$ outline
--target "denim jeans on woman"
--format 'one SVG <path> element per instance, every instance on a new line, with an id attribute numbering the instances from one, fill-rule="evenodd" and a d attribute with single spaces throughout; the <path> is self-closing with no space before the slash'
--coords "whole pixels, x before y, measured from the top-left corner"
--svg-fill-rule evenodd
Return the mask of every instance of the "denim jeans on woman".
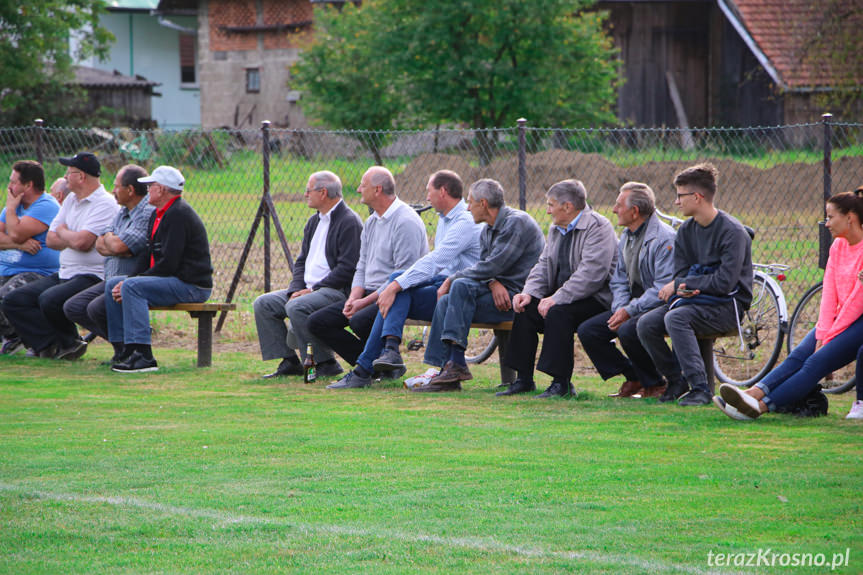
<path id="1" fill-rule="evenodd" d="M 765 393 L 763 401 L 770 411 L 794 403 L 812 391 L 821 379 L 830 373 L 841 368 L 855 360 L 863 340 L 863 318 L 862 316 L 836 337 L 815 352 L 815 330 L 810 331 L 798 346 L 794 348 L 785 361 L 773 370 L 756 386 Z"/>

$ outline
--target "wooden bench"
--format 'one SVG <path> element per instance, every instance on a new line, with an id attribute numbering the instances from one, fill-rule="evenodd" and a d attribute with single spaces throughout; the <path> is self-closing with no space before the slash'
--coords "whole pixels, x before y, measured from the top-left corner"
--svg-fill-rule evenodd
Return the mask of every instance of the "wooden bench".
<path id="1" fill-rule="evenodd" d="M 237 308 L 235 303 L 207 303 L 184 303 L 163 307 L 151 307 L 150 310 L 161 311 L 175 311 L 188 312 L 191 317 L 197 319 L 197 367 L 208 367 L 212 365 L 213 329 L 213 319 L 217 313 L 225 311 L 233 311 Z"/>
<path id="2" fill-rule="evenodd" d="M 508 347 L 510 333 L 512 329 L 513 321 L 504 322 L 491 324 L 487 323 L 475 323 L 471 324 L 471 329 L 488 329 L 493 330 L 498 342 L 498 349 L 500 368 L 501 385 L 506 386 L 515 381 L 517 373 L 514 370 L 504 365 L 502 360 Z M 404 325 L 428 327 L 432 322 L 412 319 L 408 319 Z"/>

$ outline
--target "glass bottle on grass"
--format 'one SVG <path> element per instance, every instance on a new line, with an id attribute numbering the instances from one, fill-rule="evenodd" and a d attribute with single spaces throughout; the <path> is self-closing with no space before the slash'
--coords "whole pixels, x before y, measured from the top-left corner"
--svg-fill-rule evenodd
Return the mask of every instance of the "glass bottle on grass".
<path id="1" fill-rule="evenodd" d="M 306 356 L 303 362 L 304 384 L 313 384 L 316 379 L 316 366 L 314 358 L 312 344 L 308 342 L 306 352 Z"/>

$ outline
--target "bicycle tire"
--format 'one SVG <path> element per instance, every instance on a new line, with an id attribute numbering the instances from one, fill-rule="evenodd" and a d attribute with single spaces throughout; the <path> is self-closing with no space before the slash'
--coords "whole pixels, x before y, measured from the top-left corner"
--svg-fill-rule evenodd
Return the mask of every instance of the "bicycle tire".
<path id="1" fill-rule="evenodd" d="M 740 325 L 743 335 L 745 349 L 741 350 L 740 336 L 738 332 L 722 335 L 714 340 L 714 368 L 716 377 L 719 381 L 743 387 L 747 387 L 756 383 L 774 367 L 783 347 L 785 336 L 781 320 L 778 298 L 772 287 L 760 276 L 756 275 L 753 282 L 753 299 L 749 309 L 742 316 Z"/>
<path id="2" fill-rule="evenodd" d="M 468 364 L 479 364 L 487 360 L 494 352 L 497 348 L 498 343 L 497 338 L 492 330 L 477 330 L 480 332 L 477 337 L 470 338 L 469 343 L 483 340 L 484 332 L 488 332 L 492 335 L 487 340 L 487 344 L 484 346 L 474 355 L 466 354 L 465 359 Z"/>
<path id="3" fill-rule="evenodd" d="M 820 282 L 810 287 L 803 296 L 793 312 L 789 326 L 787 342 L 789 354 L 795 346 L 800 343 L 806 335 L 815 327 L 820 310 L 820 296 L 824 284 Z M 819 382 L 824 392 L 831 394 L 841 394 L 856 386 L 856 379 L 852 376 L 848 377 L 847 369 L 842 369 L 839 378 L 823 379 Z"/>

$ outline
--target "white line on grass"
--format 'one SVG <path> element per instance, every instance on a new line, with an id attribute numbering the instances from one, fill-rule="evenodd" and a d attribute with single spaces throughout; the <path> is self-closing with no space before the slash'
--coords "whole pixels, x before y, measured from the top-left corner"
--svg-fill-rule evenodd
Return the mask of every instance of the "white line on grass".
<path id="1" fill-rule="evenodd" d="M 390 529 L 370 529 L 338 525 L 296 523 L 283 519 L 227 513 L 219 510 L 177 506 L 148 501 L 137 498 L 118 496 L 95 496 L 71 493 L 61 493 L 32 489 L 10 483 L 0 482 L 0 492 L 8 492 L 45 500 L 76 503 L 105 504 L 121 507 L 128 507 L 154 511 L 162 514 L 213 520 L 220 526 L 241 524 L 278 526 L 295 529 L 305 533 L 318 533 L 400 540 L 406 542 L 418 542 L 470 549 L 478 551 L 510 554 L 531 558 L 585 560 L 605 565 L 615 565 L 635 567 L 652 572 L 680 572 L 698 574 L 729 573 L 728 571 L 720 571 L 689 566 L 676 565 L 614 554 L 605 554 L 593 551 L 553 551 L 534 546 L 522 546 L 503 543 L 487 537 L 444 537 L 436 535 L 403 532 Z"/>

